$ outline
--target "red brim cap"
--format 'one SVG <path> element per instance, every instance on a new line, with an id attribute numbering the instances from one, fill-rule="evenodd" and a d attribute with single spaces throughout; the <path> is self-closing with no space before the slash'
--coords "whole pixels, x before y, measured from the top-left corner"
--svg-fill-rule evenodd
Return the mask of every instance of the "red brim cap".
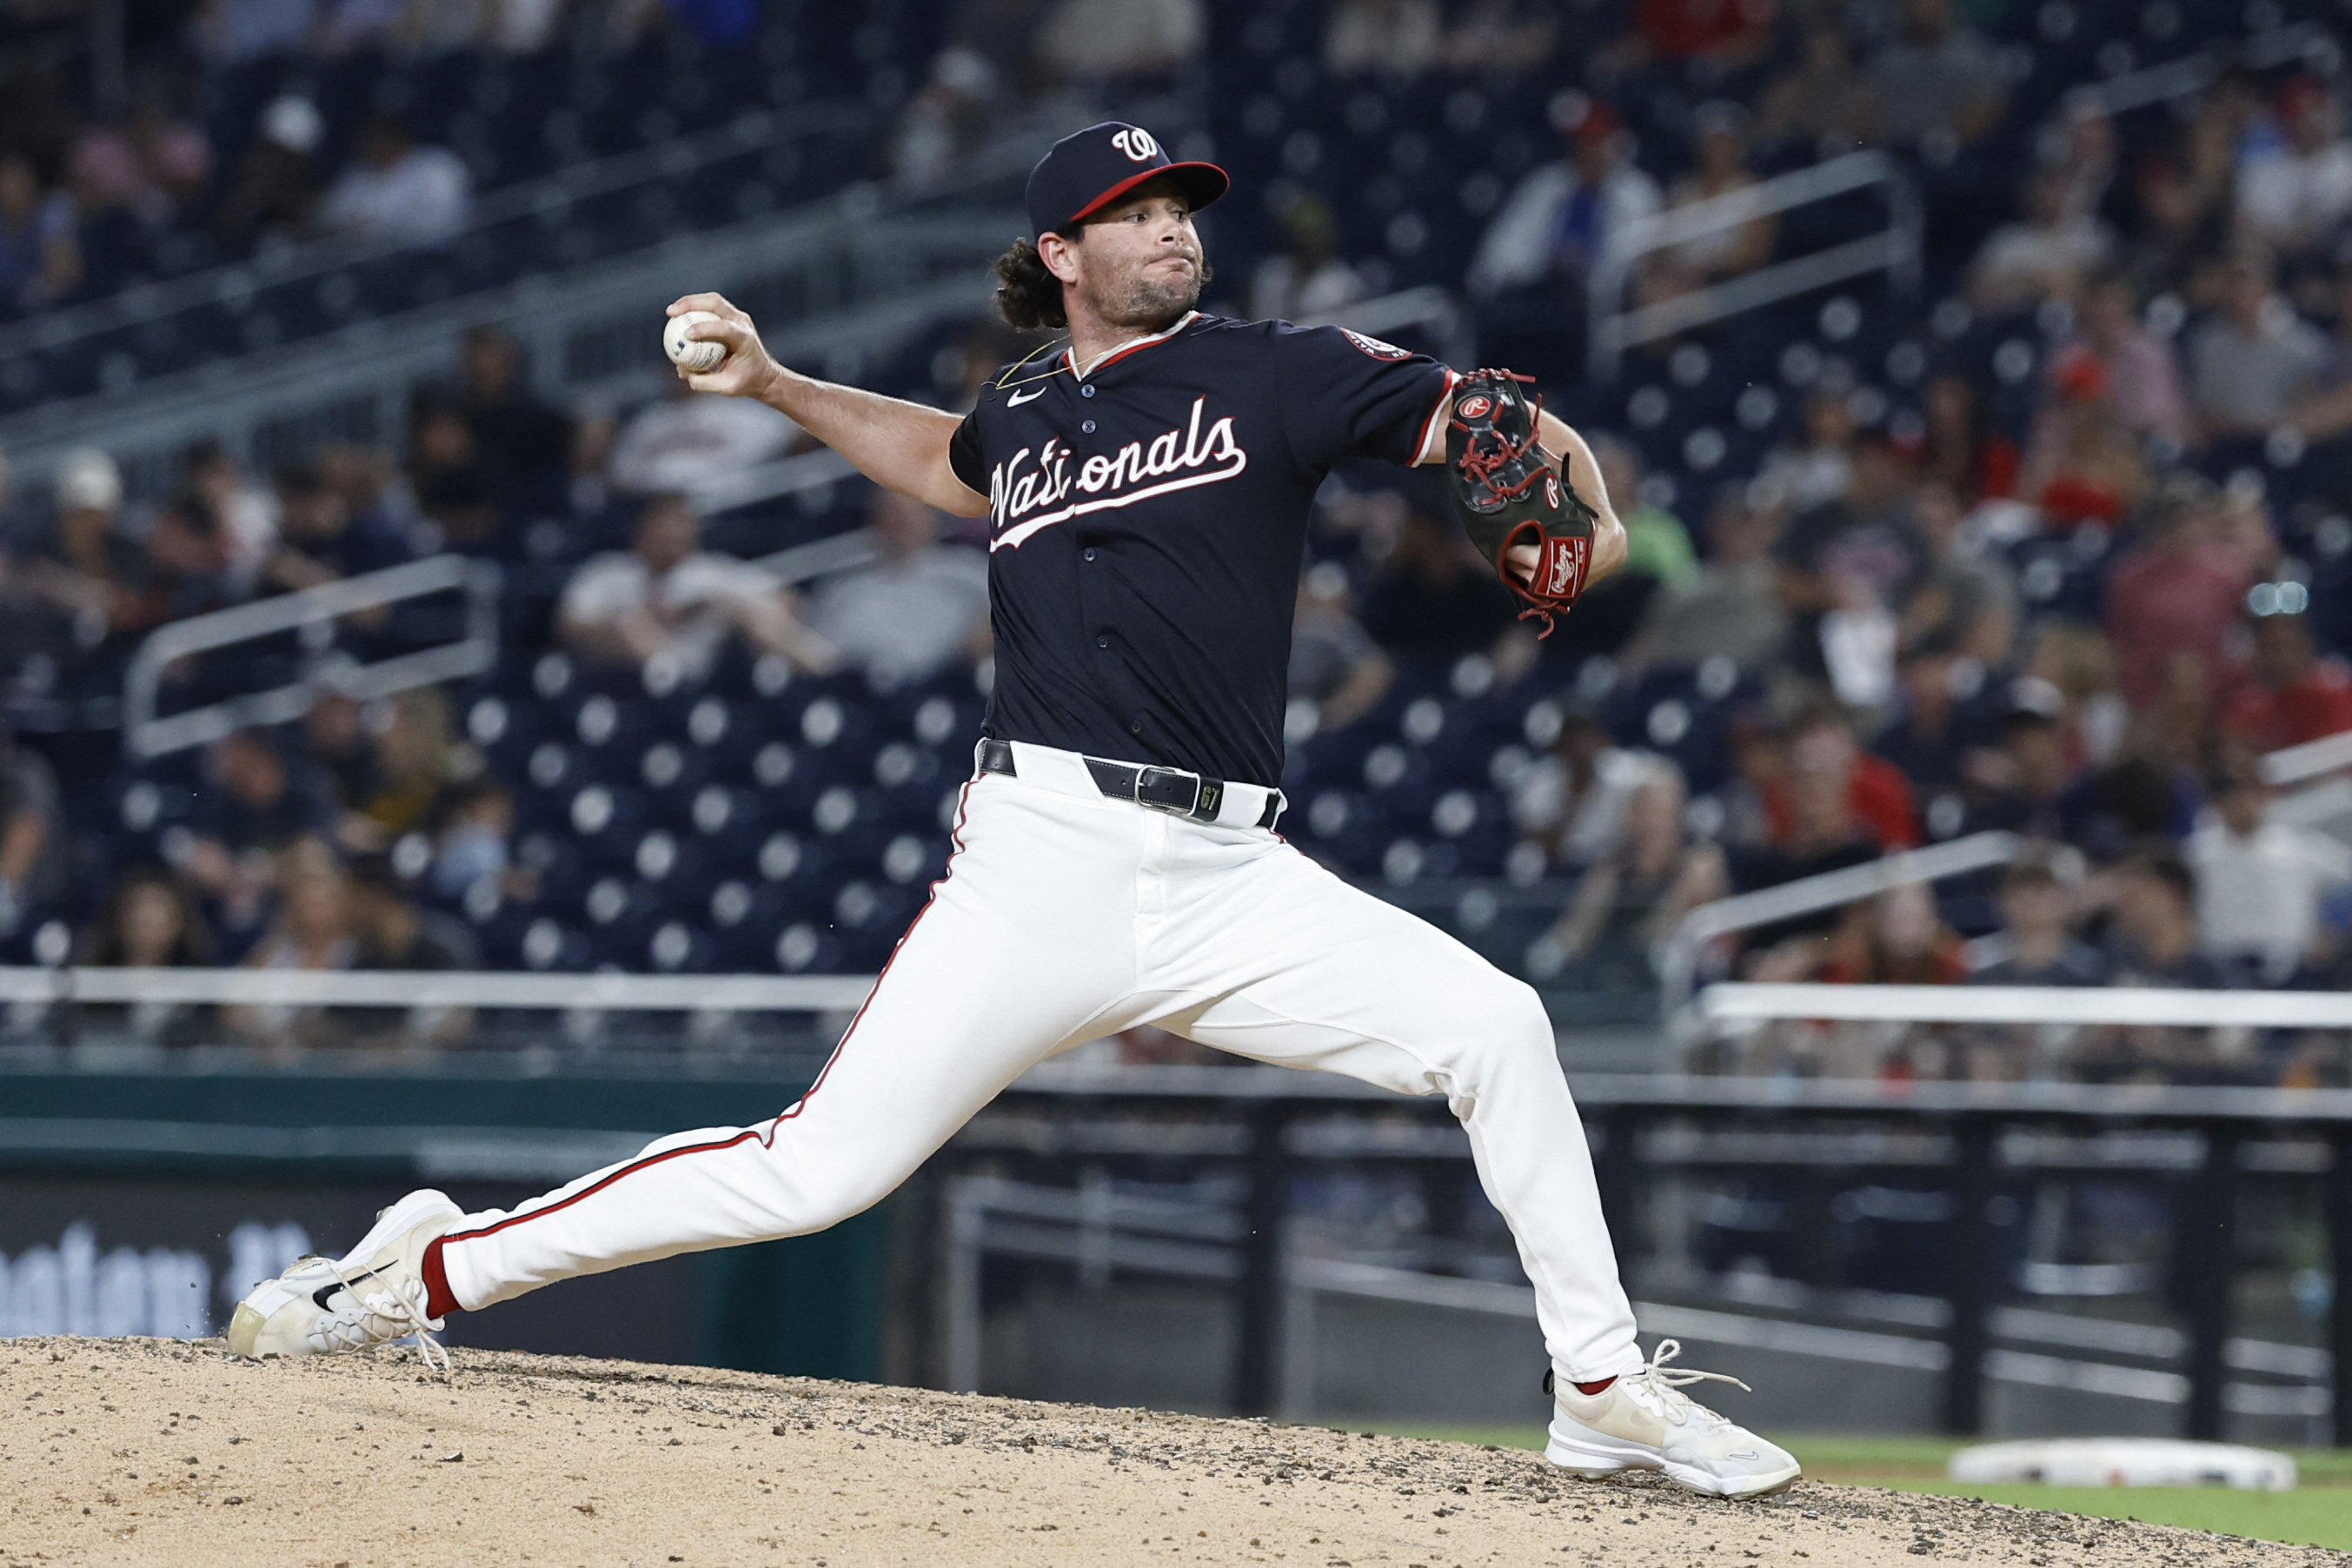
<path id="1" fill-rule="evenodd" d="M 1226 172 L 1211 163 L 1171 161 L 1154 137 L 1139 127 L 1114 121 L 1096 125 L 1060 140 L 1033 169 L 1027 183 L 1025 205 L 1035 234 L 1068 227 L 1097 215 L 1154 178 L 1167 177 L 1175 183 L 1195 212 L 1223 196 L 1231 183 Z"/>

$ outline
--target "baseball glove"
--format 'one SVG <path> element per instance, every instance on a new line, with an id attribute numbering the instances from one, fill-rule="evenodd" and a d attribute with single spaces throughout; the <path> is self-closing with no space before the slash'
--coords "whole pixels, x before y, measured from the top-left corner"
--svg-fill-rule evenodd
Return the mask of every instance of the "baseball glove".
<path id="1" fill-rule="evenodd" d="M 1453 500 L 1473 545 L 1494 564 L 1503 583 L 1526 605 L 1518 618 L 1540 620 L 1539 638 L 1550 635 L 1555 616 L 1571 610 L 1586 586 L 1598 514 L 1567 482 L 1563 465 L 1538 444 L 1538 398 L 1532 405 L 1519 388 L 1525 378 L 1507 371 L 1483 370 L 1464 376 L 1452 391 L 1447 439 L 1447 459 Z M 1534 569 L 1524 581 L 1509 561 L 1509 552 L 1519 546 L 1534 546 L 1539 553 Z"/>

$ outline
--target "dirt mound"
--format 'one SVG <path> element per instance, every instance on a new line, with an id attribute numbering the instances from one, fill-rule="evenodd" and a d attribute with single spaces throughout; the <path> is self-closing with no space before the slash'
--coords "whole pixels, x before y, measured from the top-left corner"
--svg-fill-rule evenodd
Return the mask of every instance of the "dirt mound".
<path id="1" fill-rule="evenodd" d="M 1760 1563 L 1819 1568 L 1971 1561 L 2033 1567 L 2345 1563 L 2341 1554 L 2138 1525 L 1808 1483 L 1776 1500 L 1741 1505 L 1698 1498 L 1644 1478 L 1579 1483 L 1520 1452 L 1135 1411 L 1063 1406 L 730 1373 L 463 1351 L 446 1381 L 404 1352 L 263 1364 L 235 1362 L 216 1343 L 37 1339 L 0 1342 L 0 1565 L 142 1563 L 252 1568 L 501 1563 L 820 1565 L 1286 1563 L 1308 1568 L 1554 1563 L 1676 1568 Z"/>

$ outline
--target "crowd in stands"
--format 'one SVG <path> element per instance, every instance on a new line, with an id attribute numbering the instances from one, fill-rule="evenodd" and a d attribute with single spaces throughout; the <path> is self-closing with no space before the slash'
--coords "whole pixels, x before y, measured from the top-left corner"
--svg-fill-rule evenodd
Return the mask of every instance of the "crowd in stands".
<path id="1" fill-rule="evenodd" d="M 1181 0 L 1097 6 L 967 0 L 941 7 L 929 72 L 898 110 L 901 172 L 946 168 L 1023 106 L 1082 83 L 1210 88 L 1200 134 L 1245 183 L 1210 219 L 1217 308 L 1307 318 L 1423 279 L 1468 300 L 1483 359 L 1537 373 L 1551 405 L 1589 432 L 1632 544 L 1628 567 L 1540 641 L 1453 525 L 1431 476 L 1347 468 L 1324 490 L 1297 595 L 1286 833 L 1305 851 L 1397 898 L 1476 881 L 1542 908 L 1486 947 L 1549 991 L 1625 995 L 1655 989 L 1660 946 L 1697 904 L 1991 828 L 2033 844 L 2009 870 L 1879 898 L 1716 944 L 1708 974 L 1857 983 L 2334 987 L 2352 983 L 2352 863 L 2339 842 L 2282 810 L 2259 758 L 2352 727 L 2352 158 L 2330 52 L 2306 49 L 2126 111 L 2048 88 L 2185 54 L 2205 8 L 2157 2 L 2110 27 L 2139 52 L 2095 70 L 2070 41 L 2095 19 L 2066 5 L 2002 16 L 1941 0 L 1865 6 L 1357 0 L 1265 12 Z M 223 739 L 143 846 L 80 865 L 83 796 L 131 814 L 121 781 L 166 777 L 26 734 L 0 770 L 0 912 L 20 945 L 53 913 L 79 952 L 290 967 L 876 963 L 944 837 L 933 806 L 986 685 L 985 563 L 966 526 L 889 495 L 857 501 L 871 558 L 796 588 L 759 566 L 760 533 L 701 515 L 688 491 L 811 446 L 781 415 L 677 389 L 608 412 L 541 402 L 514 342 L 487 328 L 415 403 L 397 451 L 335 446 L 267 475 L 205 444 L 160 505 L 128 506 L 111 460 L 90 450 L 10 505 L 0 616 L 13 712 L 117 695 L 128 650 L 164 621 L 457 549 L 514 569 L 502 671 L 487 680 L 363 703 L 329 689 L 299 724 Z M 1767 178 L 1865 147 L 1887 151 L 1932 195 L 1920 290 L 1857 279 L 1628 346 L 1615 377 L 1587 374 L 1592 275 L 1631 224 L 1709 202 L 1727 221 L 1625 268 L 1625 304 L 1686 300 L 1822 242 L 1814 216 L 1741 204 Z M 1722 1065 L 1746 1071 L 2341 1082 L 2347 1064 L 2327 1043 L 2167 1030 L 1885 1037 L 1790 1029 Z M 742 814 L 761 792 L 781 802 L 740 858 L 835 877 L 815 904 L 729 879 L 691 919 L 653 899 L 644 845 L 688 831 L 659 810 Z M 59 298 L 85 209 L 71 180 L 0 151 L 0 261 L 30 303 Z M 314 211 L 386 212 L 414 238 L 463 208 L 464 176 L 381 120 Z M 1017 345 L 969 322 L 929 338 L 903 390 L 957 407 Z M 148 190 L 224 193 L 201 142 L 153 113 L 114 132 Z M 343 5 L 244 49 L 339 50 L 342 13 L 384 11 L 371 47 L 422 50 L 455 8 Z M 1452 185 L 1444 222 L 1402 209 L 1441 133 L 1501 149 Z M 548 28 L 724 27 L 732 11 L 537 7 Z M 644 746 L 642 770 L 591 811 L 574 755 L 595 731 Z M 202 49 L 226 49 L 285 7 L 228 4 L 202 13 Z M 612 876 L 566 858 L 610 819 L 645 836 Z M 718 742 L 740 701 L 772 701 L 782 751 Z M 397 610 L 344 629 L 361 657 L 430 637 Z M 840 732 L 866 747 L 836 799 L 811 760 Z M 774 915 L 799 936 L 743 949 L 719 929 Z M 169 676 L 184 705 L 228 678 L 200 662 Z M 268 1039 L 321 1025 L 252 1016 L 236 1026 Z M 592 918 L 637 947 L 573 945 Z"/>

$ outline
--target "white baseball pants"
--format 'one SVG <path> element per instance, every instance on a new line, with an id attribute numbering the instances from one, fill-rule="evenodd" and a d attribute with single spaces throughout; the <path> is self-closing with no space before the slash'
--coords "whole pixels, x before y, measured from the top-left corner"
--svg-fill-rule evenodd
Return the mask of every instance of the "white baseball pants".
<path id="1" fill-rule="evenodd" d="M 1593 1382 L 1642 1365 L 1580 1121 L 1558 1063 L 1553 1028 L 1535 994 L 1444 933 L 1334 877 L 1265 829 L 1212 826 L 1102 796 L 1076 753 L 1016 743 L 1017 777 L 984 773 L 967 786 L 950 867 L 817 1080 L 797 1104 L 753 1128 L 684 1131 L 515 1209 L 467 1215 L 447 1234 L 440 1261 L 458 1305 L 476 1310 L 562 1279 L 702 1249 L 814 1233 L 877 1204 L 1022 1072 L 1062 1050 L 1144 1023 L 1265 1064 L 1334 1070 L 1403 1094 L 1444 1094 L 1467 1131 L 1481 1184 L 1514 1232 L 1555 1369 L 1571 1381 Z"/>

